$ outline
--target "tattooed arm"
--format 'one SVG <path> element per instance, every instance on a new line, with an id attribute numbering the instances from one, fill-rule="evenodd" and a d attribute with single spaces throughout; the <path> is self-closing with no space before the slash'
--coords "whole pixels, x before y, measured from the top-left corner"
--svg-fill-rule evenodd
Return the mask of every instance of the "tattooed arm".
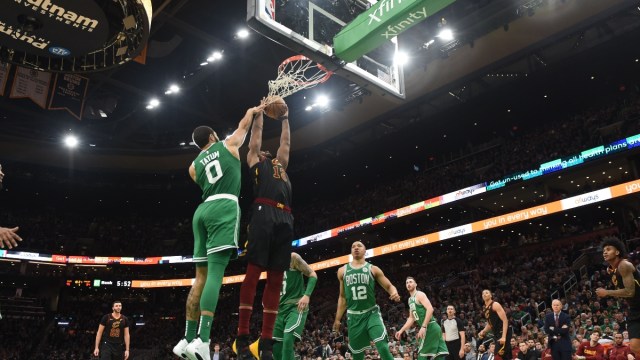
<path id="1" fill-rule="evenodd" d="M 312 269 L 300 255 L 296 253 L 291 253 L 291 268 L 299 271 L 303 273 L 308 279 L 307 285 L 304 296 L 298 301 L 298 311 L 301 312 L 307 310 L 310 296 L 314 289 L 317 281 L 317 276 L 316 272 Z"/>

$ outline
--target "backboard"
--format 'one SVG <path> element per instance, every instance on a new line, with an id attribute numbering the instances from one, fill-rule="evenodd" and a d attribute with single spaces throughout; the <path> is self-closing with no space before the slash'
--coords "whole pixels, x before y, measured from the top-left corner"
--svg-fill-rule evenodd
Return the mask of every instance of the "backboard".
<path id="1" fill-rule="evenodd" d="M 393 61 L 398 49 L 397 37 L 393 37 L 372 51 L 351 62 L 345 62 L 334 56 L 333 39 L 338 32 L 367 8 L 371 4 L 366 0 L 339 1 L 335 0 L 248 0 L 247 22 L 249 26 L 264 36 L 280 44 L 321 64 L 336 75 L 343 77 L 380 95 L 389 94 L 401 99 L 405 99 L 404 86 L 404 76 L 402 68 Z"/>

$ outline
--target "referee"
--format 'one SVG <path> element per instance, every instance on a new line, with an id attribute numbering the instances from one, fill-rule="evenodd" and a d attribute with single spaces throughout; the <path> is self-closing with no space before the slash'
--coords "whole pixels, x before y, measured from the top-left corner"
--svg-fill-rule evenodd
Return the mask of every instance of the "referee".
<path id="1" fill-rule="evenodd" d="M 101 320 L 96 336 L 94 353 L 93 354 L 101 360 L 127 360 L 129 357 L 130 336 L 129 331 L 129 321 L 125 316 L 121 314 L 122 304 L 120 301 L 114 301 L 112 305 L 112 313 L 104 315 Z M 105 333 L 104 340 L 101 336 Z"/>
<path id="2" fill-rule="evenodd" d="M 456 360 L 463 359 L 465 355 L 462 345 L 466 342 L 465 335 L 465 329 L 461 320 L 455 316 L 455 309 L 453 305 L 447 305 L 447 319 L 442 321 L 442 327 L 443 335 L 449 354 L 446 360 Z"/>

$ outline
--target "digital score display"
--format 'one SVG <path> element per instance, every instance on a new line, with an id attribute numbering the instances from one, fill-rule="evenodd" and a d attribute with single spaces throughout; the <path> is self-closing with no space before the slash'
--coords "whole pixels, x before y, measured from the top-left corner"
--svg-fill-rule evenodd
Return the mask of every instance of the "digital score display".
<path id="1" fill-rule="evenodd" d="M 66 280 L 65 285 L 68 287 L 77 288 L 92 287 L 96 288 L 103 287 L 115 287 L 130 288 L 132 284 L 132 280 L 103 280 L 99 279 L 87 280 L 76 280 L 72 279 L 70 280 Z"/>

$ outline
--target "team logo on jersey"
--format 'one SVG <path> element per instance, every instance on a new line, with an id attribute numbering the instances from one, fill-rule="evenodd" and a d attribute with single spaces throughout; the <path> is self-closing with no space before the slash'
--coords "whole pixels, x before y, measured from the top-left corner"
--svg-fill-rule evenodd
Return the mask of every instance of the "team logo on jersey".
<path id="1" fill-rule="evenodd" d="M 367 271 L 368 273 L 368 269 L 365 267 L 361 270 L 366 273 Z"/>

